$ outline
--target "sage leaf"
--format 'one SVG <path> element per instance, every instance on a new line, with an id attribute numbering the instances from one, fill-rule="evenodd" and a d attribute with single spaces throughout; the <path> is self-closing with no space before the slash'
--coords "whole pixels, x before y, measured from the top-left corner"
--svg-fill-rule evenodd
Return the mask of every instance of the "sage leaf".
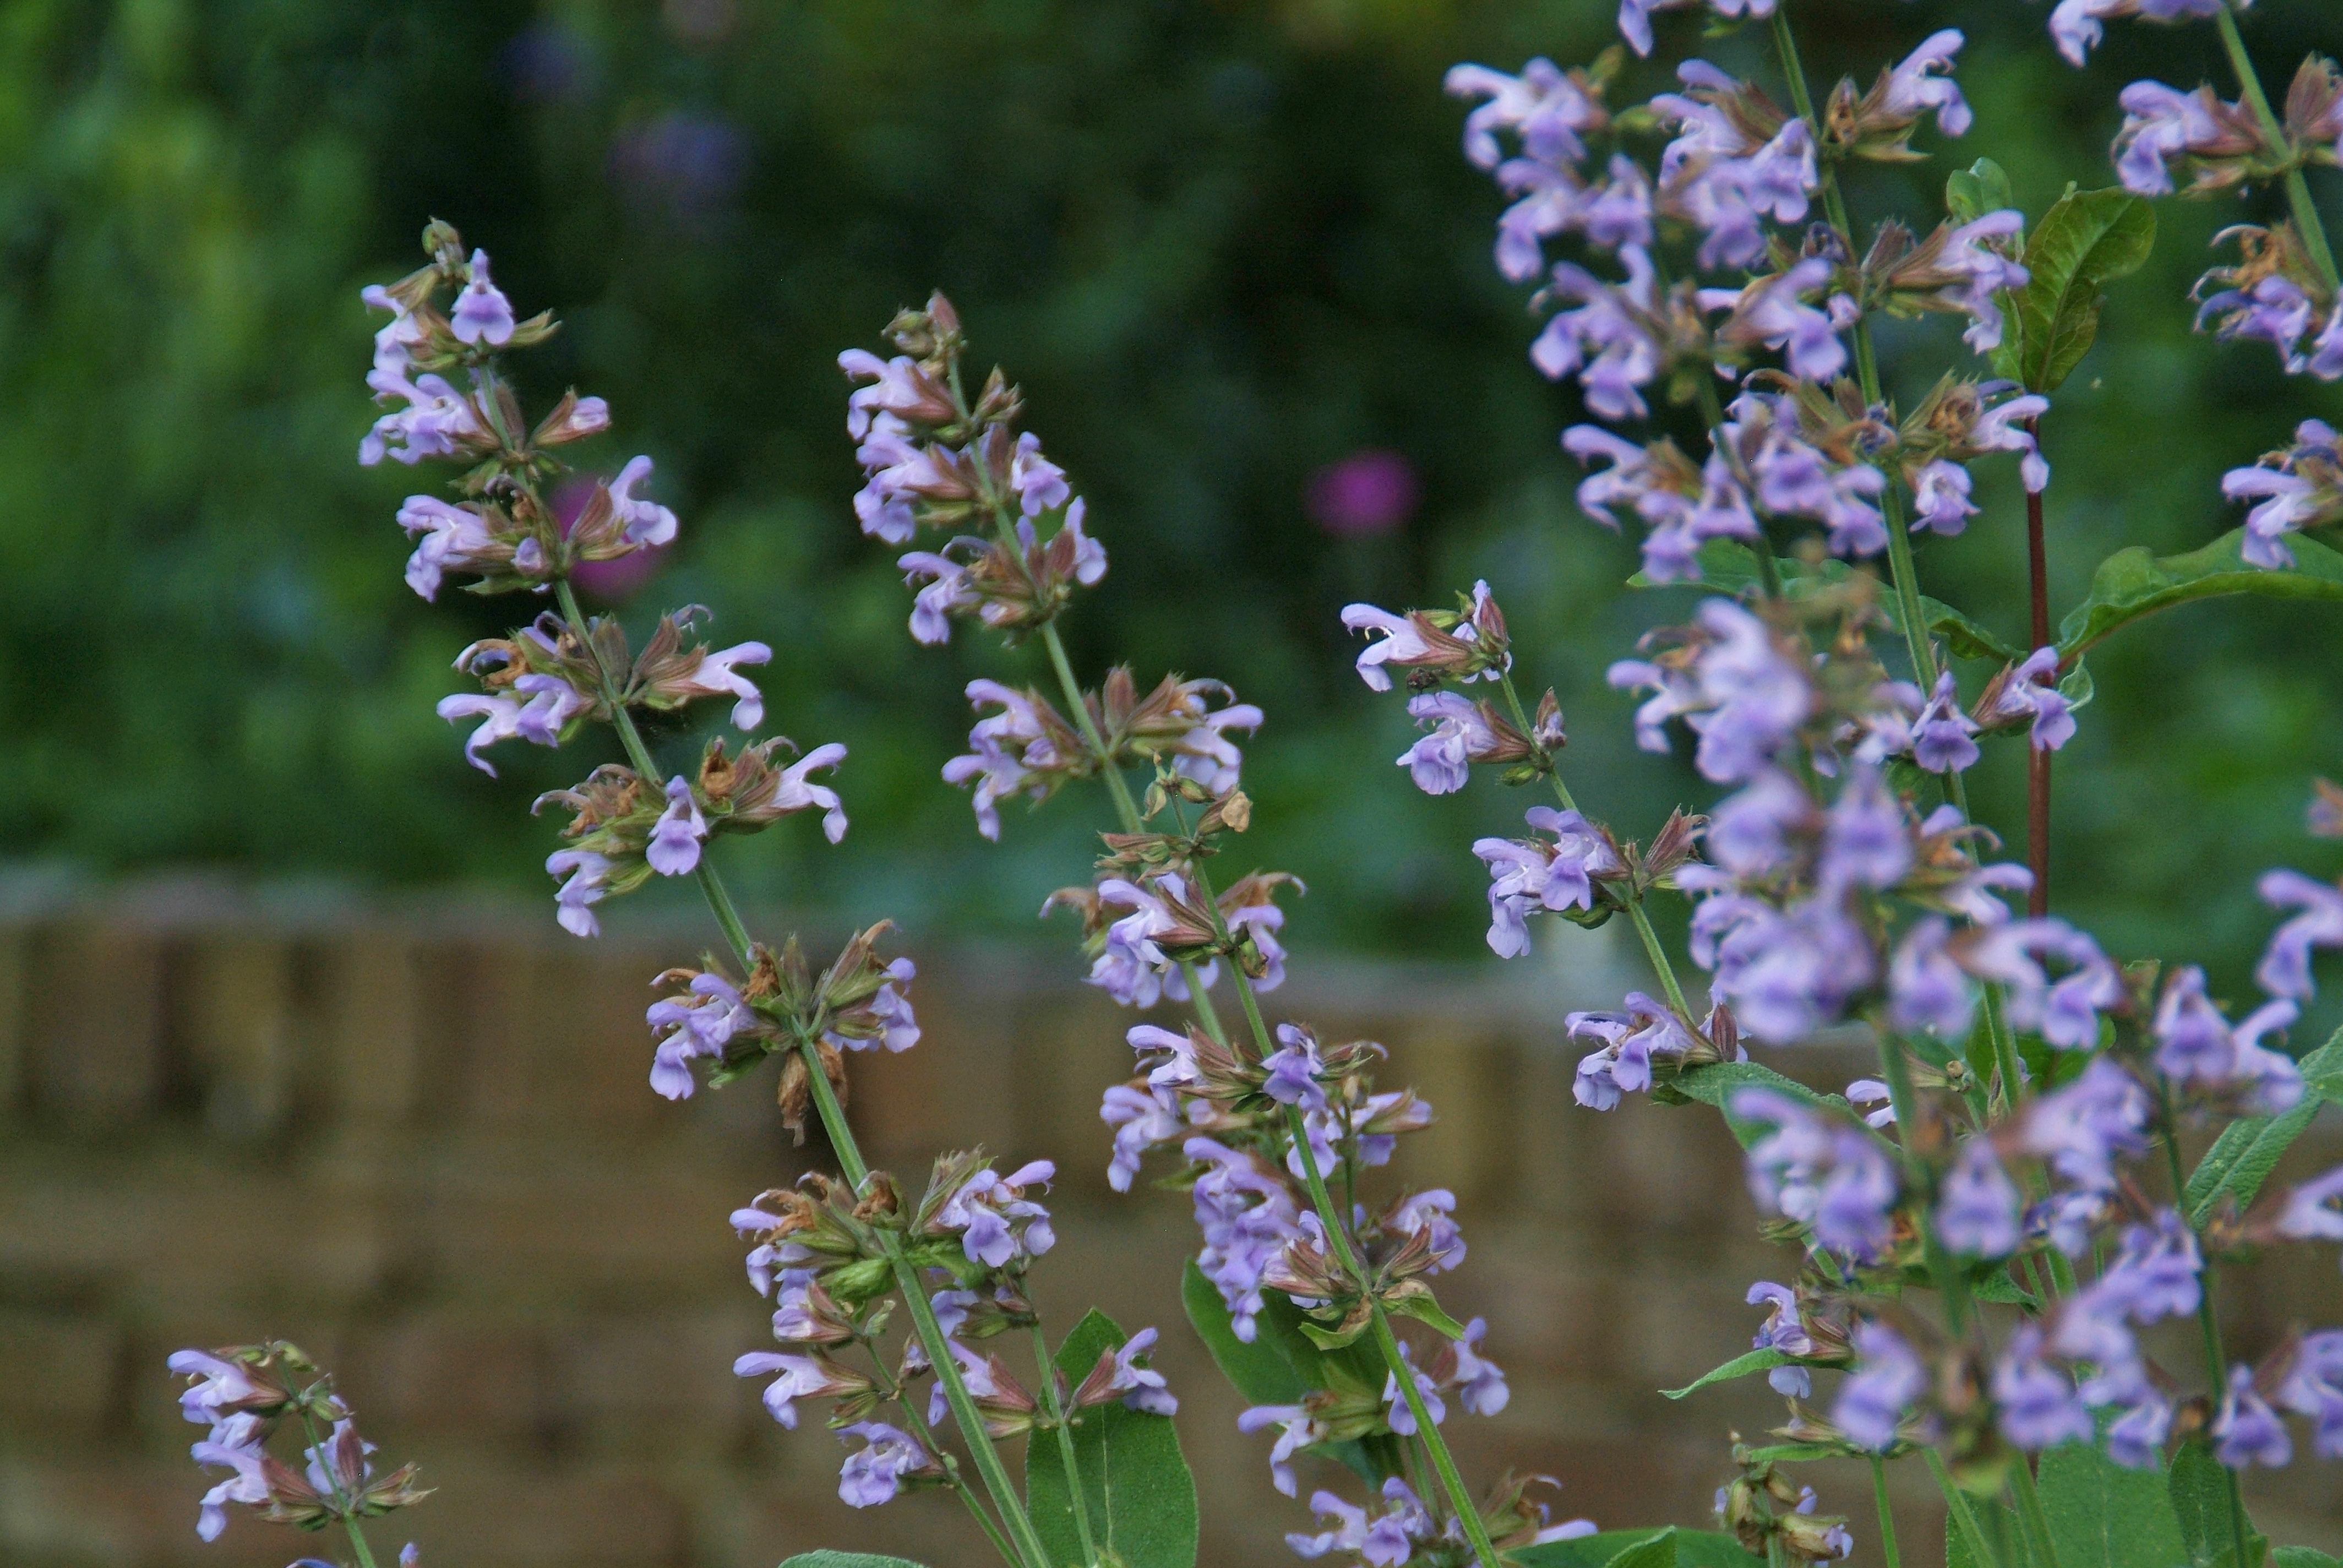
<path id="1" fill-rule="evenodd" d="M 2157 558 L 2143 546 L 2129 547 L 2104 559 L 2095 572 L 2088 594 L 2060 621 L 2058 648 L 2063 658 L 2078 655 L 2140 618 L 2193 600 L 2238 594 L 2292 599 L 2343 600 L 2343 555 L 2314 540 L 2298 538 L 2288 540 L 2297 558 L 2294 568 L 2266 571 L 2245 563 L 2239 553 L 2244 536 L 2241 528 L 2231 530 L 2194 551 Z"/>
<path id="2" fill-rule="evenodd" d="M 2029 236 L 2022 256 L 2030 278 L 2011 302 L 2003 344 L 1995 356 L 1997 369 L 2036 392 L 2054 391 L 2076 367 L 2096 339 L 2107 283 L 2137 270 L 2146 261 L 2156 237 L 2156 220 L 2151 204 L 2119 188 L 2067 193 L 2046 212 Z"/>
<path id="3" fill-rule="evenodd" d="M 1194 1568 L 1200 1523 L 1195 1488 L 1172 1419 L 1130 1409 L 1118 1402 L 1079 1412 L 1071 1432 L 1090 1532 L 1101 1559 L 1132 1568 Z M 1027 1444 L 1027 1499 L 1034 1529 L 1056 1563 L 1077 1563 L 1083 1559 L 1057 1434 L 1034 1433 Z M 1079 1385 L 1105 1352 L 1121 1348 L 1127 1337 L 1105 1314 L 1092 1309 L 1066 1338 L 1053 1360 L 1068 1388 Z"/>

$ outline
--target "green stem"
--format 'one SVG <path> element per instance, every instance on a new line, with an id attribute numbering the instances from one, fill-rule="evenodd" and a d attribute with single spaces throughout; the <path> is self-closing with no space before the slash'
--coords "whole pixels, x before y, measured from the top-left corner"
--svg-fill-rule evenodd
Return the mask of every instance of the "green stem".
<path id="1" fill-rule="evenodd" d="M 376 1568 L 376 1563 L 355 1513 L 355 1501 L 344 1493 L 325 1438 L 320 1435 L 312 1412 L 306 1402 L 300 1406 L 300 1413 L 308 1445 L 317 1458 L 317 1467 L 328 1480 L 327 1503 L 333 1509 L 359 1561 L 360 1568 Z"/>
<path id="2" fill-rule="evenodd" d="M 2288 144 L 2284 127 L 2273 109 L 2248 54 L 2231 8 L 2225 4 L 2217 11 L 2217 27 L 2246 100 L 2273 148 L 2284 148 Z M 2282 181 L 2298 227 L 2307 251 L 2331 292 L 2338 287 L 2338 266 L 2300 166 L 2288 168 Z"/>
<path id="3" fill-rule="evenodd" d="M 880 1387 L 886 1398 L 897 1406 L 910 1432 L 930 1454 L 940 1456 L 948 1472 L 947 1488 L 959 1497 L 1010 1568 L 1022 1568 L 1013 1549 L 997 1524 L 960 1476 L 956 1461 L 944 1451 L 913 1400 L 906 1397 L 901 1387 L 889 1372 L 874 1344 L 865 1344 Z"/>
<path id="4" fill-rule="evenodd" d="M 2209 1396 L 2217 1411 L 2226 1393 L 2227 1383 L 2227 1360 L 2215 1302 L 2216 1270 L 2211 1257 L 2207 1255 L 2201 1271 L 2197 1314 L 2210 1386 Z M 2176 1209 L 2185 1201 L 2187 1181 L 2177 1144 L 2177 1119 L 2169 1081 L 2159 1077 L 2158 1083 L 2163 1121 L 2163 1135 Z M 2225 1465 L 2237 1563 L 2249 1566 L 2247 1527 L 2237 1472 Z"/>
<path id="5" fill-rule="evenodd" d="M 2010 1468 L 2011 1478 L 2019 1505 L 2020 1514 L 2029 1536 L 2028 1546 L 2041 1568 L 2060 1568 L 2055 1543 L 2033 1473 L 2025 1456 L 2020 1454 Z"/>
<path id="6" fill-rule="evenodd" d="M 876 1233 L 913 1321 L 915 1331 L 938 1378 L 979 1472 L 1026 1568 L 1053 1568 L 1048 1553 L 1035 1532 L 971 1397 L 917 1271 L 905 1255 L 900 1235 L 881 1229 Z M 797 1046 L 809 1076 L 812 1095 L 824 1128 L 845 1174 L 858 1194 L 864 1189 L 870 1174 L 812 1040 L 800 1039 Z"/>
<path id="7" fill-rule="evenodd" d="M 341 1523 L 361 1568 L 377 1568 L 363 1533 L 355 1517 L 345 1516 Z"/>
<path id="8" fill-rule="evenodd" d="M 1904 518 L 1901 493 L 1892 474 L 1882 498 L 1886 525 L 1890 567 L 1906 643 L 1916 677 L 1925 692 L 1932 691 L 1939 674 L 1920 601 L 1910 540 Z M 1785 4 L 1775 7 L 1773 30 L 1795 110 L 1805 123 L 1816 150 L 1822 195 L 1829 222 L 1852 248 L 1855 236 L 1834 164 L 1825 156 L 1822 129 L 1815 109 Z M 1858 317 L 1854 327 L 1859 380 L 1867 406 L 1877 406 L 1883 401 L 1875 349 L 1866 314 Z"/>
<path id="9" fill-rule="evenodd" d="M 2024 1079 L 2014 1035 L 2006 1016 L 2004 1000 L 2000 988 L 1988 983 L 1984 989 L 1984 1007 L 2001 1089 L 2001 1106 L 2006 1115 L 2019 1104 Z"/>
<path id="10" fill-rule="evenodd" d="M 1031 1329 L 1041 1381 L 1042 1410 L 1055 1428 L 1058 1451 L 1065 1479 L 1083 1563 L 1097 1568 L 1101 1560 L 1092 1537 L 1073 1438 L 1058 1397 L 1056 1370 L 1041 1327 L 1037 1320 Z"/>
<path id="11" fill-rule="evenodd" d="M 1675 972 L 1649 920 L 1640 893 L 1627 904 L 1628 912 L 1651 964 L 1674 1010 L 1689 1024 L 1697 1022 L 1688 1009 L 1685 998 Z M 1516 727 L 1524 737 L 1532 734 L 1532 726 L 1509 671 L 1500 671 L 1500 687 Z M 1558 800 L 1566 810 L 1577 811 L 1576 805 L 1558 769 L 1550 767 L 1547 775 Z"/>
<path id="12" fill-rule="evenodd" d="M 1887 1491 L 1885 1458 L 1875 1453 L 1869 1457 L 1881 1533 L 1881 1548 L 1885 1568 L 1900 1568 L 1900 1558 L 1895 1523 Z"/>
<path id="13" fill-rule="evenodd" d="M 2000 1560 L 1989 1545 L 1976 1521 L 1966 1496 L 1953 1481 L 1939 1454 L 1932 1448 L 1924 1448 L 1922 1452 L 1935 1479 L 1946 1501 L 1950 1513 L 1969 1551 L 1976 1568 L 1995 1568 Z"/>
<path id="14" fill-rule="evenodd" d="M 1925 1190 L 1926 1170 L 1911 1146 L 1916 1102 L 1909 1066 L 1901 1042 L 1892 1032 L 1879 1031 L 1881 1062 L 1896 1119 L 1897 1142 L 1905 1168 L 1906 1185 L 1916 1198 Z M 1927 1266 L 1944 1300 L 1948 1331 L 1957 1340 L 1966 1332 L 1969 1301 L 1966 1279 L 1944 1251 L 1942 1242 L 1923 1221 L 1922 1238 Z"/>
<path id="15" fill-rule="evenodd" d="M 1092 718 L 1053 621 L 1043 625 L 1042 639 L 1058 678 L 1063 699 L 1087 744 L 1097 758 L 1125 832 L 1135 834 L 1144 831 L 1144 822 L 1121 771 L 1111 763 L 1104 739 Z M 1226 1047 L 1228 1040 L 1197 966 L 1192 960 L 1181 960 L 1179 965 L 1199 1021 L 1213 1042 Z"/>

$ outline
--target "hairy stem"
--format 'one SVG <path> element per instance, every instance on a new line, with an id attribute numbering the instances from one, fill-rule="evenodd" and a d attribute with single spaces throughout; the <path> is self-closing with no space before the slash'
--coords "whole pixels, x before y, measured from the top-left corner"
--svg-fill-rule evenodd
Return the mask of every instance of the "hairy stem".
<path id="1" fill-rule="evenodd" d="M 2231 8 L 2226 3 L 2216 11 L 2217 27 L 2246 100 L 2273 148 L 2288 145 L 2284 127 L 2275 113 L 2248 54 Z M 2282 180 L 2295 221 L 2309 256 L 2332 292 L 2339 286 L 2337 264 L 2302 170 L 2299 166 L 2288 169 Z"/>
<path id="2" fill-rule="evenodd" d="M 1932 1446 L 1921 1450 L 1933 1476 L 1946 1499 L 1952 1518 L 1968 1549 L 1976 1568 L 1995 1568 L 2002 1560 L 1988 1543 L 1975 1516 L 1967 1497 L 1953 1481 L 1941 1457 Z"/>
<path id="3" fill-rule="evenodd" d="M 1910 1070 L 1901 1040 L 1885 1030 L 1879 1032 L 1880 1056 L 1896 1118 L 1906 1185 L 1916 1198 L 1925 1188 L 1926 1169 L 1910 1145 L 1916 1104 Z M 1966 1333 L 1969 1304 L 1966 1281 L 1931 1229 L 1923 1224 L 1922 1238 L 1926 1263 L 1944 1301 L 1948 1331 L 1956 1339 Z"/>
<path id="4" fill-rule="evenodd" d="M 360 1568 L 377 1568 L 376 1563 L 361 1528 L 354 1516 L 345 1516 L 341 1522 Z"/>
<path id="5" fill-rule="evenodd" d="M 878 1233 L 918 1332 L 992 1500 L 1017 1543 L 1019 1558 L 1030 1568 L 1052 1568 L 1023 1508 L 969 1393 L 916 1271 L 904 1257 L 900 1239 L 891 1231 Z M 823 1127 L 841 1168 L 858 1194 L 870 1174 L 812 1040 L 800 1040 L 799 1045 Z M 704 896 L 745 974 L 754 966 L 754 945 L 709 853 L 704 849 L 696 873 Z M 620 702 L 615 674 L 597 664 L 601 693 L 632 767 L 646 779 L 656 783 L 661 773 L 631 716 Z M 583 640 L 587 623 L 569 582 L 561 578 L 556 586 L 559 609 Z"/>
<path id="6" fill-rule="evenodd" d="M 1041 1382 L 1042 1410 L 1055 1428 L 1056 1444 L 1067 1487 L 1083 1563 L 1091 1568 L 1098 1568 L 1100 1558 L 1092 1536 L 1073 1438 L 1059 1400 L 1056 1371 L 1041 1325 L 1036 1321 L 1031 1330 Z"/>
<path id="7" fill-rule="evenodd" d="M 2028 1548 L 2040 1568 L 2060 1568 L 2055 1543 L 2033 1473 L 2026 1457 L 2020 1453 L 2010 1467 L 2011 1481 L 2018 1502 L 2020 1515 L 2028 1535 Z"/>
<path id="8" fill-rule="evenodd" d="M 1101 769 L 1126 832 L 1135 834 L 1144 831 L 1144 822 L 1124 777 L 1109 758 L 1106 744 L 1091 715 L 1053 621 L 1043 626 L 1042 638 L 1066 703 L 1087 744 L 1100 760 Z M 1198 968 L 1192 960 L 1181 960 L 1178 964 L 1188 989 L 1193 1010 L 1209 1037 L 1217 1044 L 1228 1045 L 1228 1040 Z"/>
<path id="9" fill-rule="evenodd" d="M 2049 902 L 2050 810 L 2052 775 L 2051 751 L 2033 744 L 2028 736 L 2027 860 L 2033 879 L 2028 897 L 2029 916 L 2038 919 L 2047 916 Z M 2028 489 L 2026 497 L 2031 650 L 2050 645 L 2049 610 L 2044 501 L 2041 492 Z M 2025 420 L 2026 429 L 2039 441 L 2039 419 Z"/>
<path id="10" fill-rule="evenodd" d="M 1900 1557 L 1895 1524 L 1887 1490 L 1885 1467 L 1883 1456 L 1875 1453 L 1869 1458 L 1881 1533 L 1881 1551 L 1885 1568 L 1900 1568 Z"/>
<path id="11" fill-rule="evenodd" d="M 956 1460 L 944 1451 L 920 1411 L 888 1371 L 875 1346 L 865 1342 L 881 1393 L 897 1406 L 910 1432 L 929 1453 L 939 1456 L 948 1469 L 947 1488 L 959 1497 L 1010 1568 L 1022 1568 L 1017 1554 L 995 1522 L 959 1474 Z"/>
<path id="12" fill-rule="evenodd" d="M 1649 960 L 1674 1010 L 1688 1023 L 1695 1022 L 1672 963 L 1659 941 L 1646 912 L 1640 893 L 1627 904 L 1628 912 Z M 1516 728 L 1525 736 L 1532 734 L 1532 726 L 1509 671 L 1501 671 L 1500 685 Z M 1558 800 L 1566 810 L 1577 811 L 1574 800 L 1557 769 L 1551 769 L 1547 775 Z"/>
<path id="13" fill-rule="evenodd" d="M 2217 1411 L 2227 1392 L 2227 1368 L 2215 1298 L 2216 1272 L 2211 1258 L 2206 1256 L 2200 1272 L 2197 1314 L 2209 1381 L 2209 1397 Z M 2176 1209 L 2185 1201 L 2187 1181 L 2177 1143 L 2177 1120 L 2170 1082 L 2159 1075 L 2158 1086 L 2163 1124 L 2163 1137 Z M 2247 1527 L 2237 1471 L 2224 1465 L 2237 1564 L 2248 1564 Z"/>

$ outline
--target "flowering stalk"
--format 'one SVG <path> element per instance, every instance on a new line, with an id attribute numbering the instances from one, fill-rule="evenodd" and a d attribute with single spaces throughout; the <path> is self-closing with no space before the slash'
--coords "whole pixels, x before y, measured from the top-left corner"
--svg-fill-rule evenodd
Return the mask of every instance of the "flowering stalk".
<path id="1" fill-rule="evenodd" d="M 2226 0 L 2221 0 L 2215 11 L 2217 29 L 2245 97 L 2270 146 L 2287 146 L 2287 134 L 2271 106 L 2246 46 L 2233 13 Z M 2331 292 L 2338 287 L 2338 266 L 2302 168 L 2298 164 L 2288 167 L 2282 181 L 2297 226 L 2311 259 Z"/>
<path id="2" fill-rule="evenodd" d="M 2216 1304 L 2216 1261 L 2208 1257 L 2204 1269 L 2197 1311 L 2207 1371 L 2208 1385 L 2217 1399 L 2228 1382 L 2227 1364 Z M 2161 1142 L 2164 1146 L 2176 1203 L 2184 1202 L 2187 1184 L 2177 1144 L 2178 1121 L 2169 1078 L 2158 1075 L 2158 1091 L 2163 1121 Z M 2249 1563 L 2246 1513 L 2237 1470 L 2224 1466 L 2236 1563 Z"/>

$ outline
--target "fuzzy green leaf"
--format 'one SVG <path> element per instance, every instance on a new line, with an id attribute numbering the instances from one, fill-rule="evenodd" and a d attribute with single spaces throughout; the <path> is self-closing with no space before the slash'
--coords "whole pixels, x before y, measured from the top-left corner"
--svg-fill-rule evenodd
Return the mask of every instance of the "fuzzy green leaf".
<path id="1" fill-rule="evenodd" d="M 1956 223 L 1967 224 L 1988 213 L 2007 209 L 2015 206 L 2008 176 L 1999 165 L 1990 158 L 1981 158 L 1966 170 L 1956 170 L 1948 177 L 1946 195 L 1947 209 Z"/>
<path id="2" fill-rule="evenodd" d="M 2274 1568 L 2343 1568 L 2343 1561 L 2307 1546 L 2278 1546 L 2271 1550 L 2270 1560 Z"/>
<path id="3" fill-rule="evenodd" d="M 1719 1532 L 1647 1528 L 1612 1531 L 1527 1547 L 1504 1553 L 1507 1559 L 1523 1568 L 1612 1568 L 1623 1553 L 1666 1535 L 1671 1536 L 1676 1568 L 1763 1568 L 1764 1559 L 1745 1552 L 1733 1536 Z"/>
<path id="4" fill-rule="evenodd" d="M 1131 1568 L 1194 1568 L 1199 1532 L 1197 1493 L 1172 1420 L 1114 1402 L 1080 1412 L 1072 1434 L 1085 1510 L 1101 1558 Z M 1083 1559 L 1057 1435 L 1035 1433 L 1027 1445 L 1027 1497 L 1033 1527 L 1056 1563 L 1080 1563 Z M 1078 1386 L 1106 1352 L 1120 1349 L 1127 1338 L 1105 1314 L 1092 1309 L 1068 1336 L 1053 1359 L 1068 1387 Z"/>
<path id="5" fill-rule="evenodd" d="M 1793 1363 L 1794 1358 L 1774 1349 L 1758 1349 L 1746 1352 L 1722 1364 L 1683 1388 L 1660 1391 L 1670 1400 L 1680 1400 L 1703 1388 L 1719 1382 L 1735 1380 L 1758 1372 Z"/>
<path id="6" fill-rule="evenodd" d="M 1946 1527 L 1946 1568 L 2040 1568 L 2026 1547 L 2025 1533 L 2019 1528 L 2014 1510 L 2005 1505 L 1971 1498 L 1968 1503 L 1986 1543 L 2006 1540 L 2018 1561 L 2013 1564 L 1977 1563 L 1956 1517 L 1948 1513 Z M 1996 1534 L 1996 1514 L 1998 1518 L 2000 1533 Z"/>
<path id="7" fill-rule="evenodd" d="M 2156 237 L 2156 220 L 2151 204 L 2119 188 L 2069 193 L 2051 206 L 2029 236 L 2023 256 L 2030 279 L 2013 299 L 2003 347 L 1995 356 L 1996 367 L 2036 393 L 2056 390 L 2080 361 L 2096 338 L 2107 283 L 2137 270 L 2145 262 Z"/>
<path id="8" fill-rule="evenodd" d="M 1465 1326 L 1443 1311 L 1429 1293 L 1418 1296 L 1408 1296 L 1388 1302 L 1389 1312 L 1404 1315 L 1424 1323 L 1452 1341 L 1462 1340 L 1466 1332 Z"/>
<path id="9" fill-rule="evenodd" d="M 2038 1487 L 2058 1568 L 2133 1568 L 2145 1563 L 2178 1564 L 2187 1553 L 2161 1467 L 2135 1470 L 2117 1465 L 2095 1445 L 2069 1442 L 2046 1452 L 2039 1464 Z"/>
<path id="10" fill-rule="evenodd" d="M 1643 1540 L 1625 1546 L 1607 1563 L 1606 1568 L 1678 1568 L 1678 1532 L 1672 1525 Z"/>
<path id="11" fill-rule="evenodd" d="M 2184 1443 L 2173 1460 L 2168 1475 L 2168 1490 L 2191 1568 L 2236 1568 L 2235 1528 L 2231 1513 L 2231 1474 L 2214 1456 L 2209 1444 L 2200 1439 Z M 2249 1563 L 2258 1563 L 2263 1558 L 2267 1540 L 2246 1521 Z"/>
<path id="12" fill-rule="evenodd" d="M 2279 1117 L 2244 1117 L 2227 1127 L 2187 1181 L 2184 1198 L 2192 1227 L 2202 1228 L 2226 1197 L 2234 1197 L 2240 1209 L 2250 1205 L 2286 1152 L 2316 1117 L 2324 1101 L 2334 1099 L 2343 1070 L 2343 1029 L 2298 1064 L 2307 1083 L 2304 1101 Z"/>
<path id="13" fill-rule="evenodd" d="M 1351 1392 L 1382 1389 L 1384 1378 L 1380 1367 L 1367 1368 L 1358 1348 L 1330 1354 L 1320 1351 L 1300 1334 L 1302 1314 L 1278 1292 L 1265 1292 L 1253 1342 L 1241 1341 L 1217 1290 L 1192 1260 L 1182 1274 L 1182 1301 L 1191 1322 L 1225 1378 L 1253 1405 L 1294 1405 L 1311 1392 L 1339 1388 Z M 1376 1438 L 1317 1444 L 1315 1450 L 1337 1460 L 1373 1484 L 1399 1473 L 1394 1439 Z"/>
<path id="14" fill-rule="evenodd" d="M 2174 606 L 2204 598 L 2237 594 L 2295 599 L 2343 600 L 2343 555 L 2314 540 L 2298 538 L 2288 541 L 2296 557 L 2295 568 L 2267 571 L 2245 563 L 2239 554 L 2244 534 L 2241 528 L 2231 530 L 2194 551 L 2157 558 L 2143 546 L 2129 547 L 2103 559 L 2094 575 L 2089 592 L 2060 622 L 2058 645 L 2062 657 L 2080 654 L 2135 620 Z"/>
<path id="15" fill-rule="evenodd" d="M 920 1568 L 909 1560 L 890 1556 L 821 1549 L 793 1556 L 783 1563 L 779 1568 Z"/>

